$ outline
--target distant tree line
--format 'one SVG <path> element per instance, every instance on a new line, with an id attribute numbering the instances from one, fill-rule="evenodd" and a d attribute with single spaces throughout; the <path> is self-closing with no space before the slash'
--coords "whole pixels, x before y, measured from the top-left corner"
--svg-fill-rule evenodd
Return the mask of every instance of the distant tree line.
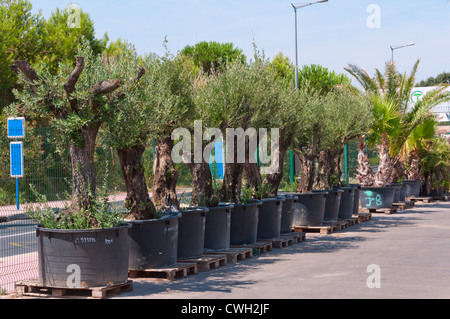
<path id="1" fill-rule="evenodd" d="M 428 79 L 418 82 L 416 86 L 419 87 L 426 87 L 439 85 L 444 84 L 450 84 L 450 73 L 448 72 L 445 72 L 441 73 L 435 77 L 429 77 Z"/>

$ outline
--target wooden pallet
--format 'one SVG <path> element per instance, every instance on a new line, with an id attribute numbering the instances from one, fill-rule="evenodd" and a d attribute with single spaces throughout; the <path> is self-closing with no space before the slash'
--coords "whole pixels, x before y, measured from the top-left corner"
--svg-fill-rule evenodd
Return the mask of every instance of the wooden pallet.
<path id="1" fill-rule="evenodd" d="M 272 250 L 273 249 L 272 242 L 268 242 L 264 241 L 266 242 L 257 242 L 253 244 L 237 245 L 233 245 L 230 247 L 235 248 L 251 248 L 252 250 L 253 255 L 257 255 L 263 253 L 265 253 Z"/>
<path id="2" fill-rule="evenodd" d="M 415 202 L 430 203 L 436 201 L 446 201 L 447 199 L 448 198 L 444 195 L 442 196 L 431 196 L 413 197 L 409 197 L 408 200 Z"/>
<path id="3" fill-rule="evenodd" d="M 350 227 L 355 225 L 359 223 L 359 222 L 358 218 L 353 218 L 353 217 L 350 219 L 345 219 L 345 220 L 347 223 L 347 227 Z"/>
<path id="4" fill-rule="evenodd" d="M 338 229 L 337 225 L 335 224 L 331 224 L 327 225 L 309 226 L 294 226 L 293 229 L 296 232 L 315 233 L 325 234 L 329 234 L 337 231 Z"/>
<path id="5" fill-rule="evenodd" d="M 41 285 L 38 279 L 34 279 L 30 280 L 15 283 L 15 288 L 16 292 L 19 296 L 44 297 L 57 297 L 83 298 L 105 299 L 108 295 L 117 294 L 123 292 L 129 292 L 133 290 L 133 281 L 129 280 L 126 283 L 102 287 L 82 288 L 73 288 L 51 287 Z"/>
<path id="6" fill-rule="evenodd" d="M 372 219 L 372 214 L 370 213 L 359 213 L 355 215 L 353 215 L 358 221 L 359 222 L 364 222 L 368 221 Z"/>
<path id="7" fill-rule="evenodd" d="M 207 251 L 206 250 L 205 255 L 225 255 L 227 258 L 227 262 L 234 263 L 244 260 L 253 256 L 253 252 L 252 248 L 232 248 L 230 247 L 229 249 L 215 252 L 216 251 Z"/>
<path id="8" fill-rule="evenodd" d="M 306 234 L 303 232 L 292 232 L 283 234 L 279 235 L 282 237 L 288 238 L 288 241 L 289 245 L 290 245 L 302 242 L 306 239 Z"/>
<path id="9" fill-rule="evenodd" d="M 405 210 L 414 207 L 414 202 L 412 201 L 403 201 L 405 202 L 393 203 L 394 208 L 395 207 L 397 207 L 398 210 Z"/>
<path id="10" fill-rule="evenodd" d="M 192 258 L 180 260 L 177 262 L 181 262 L 196 263 L 198 271 L 202 272 L 211 270 L 212 269 L 216 269 L 220 267 L 220 266 L 224 266 L 227 265 L 227 256 L 223 254 L 219 255 L 206 255 L 206 254 L 201 257 L 197 258 Z"/>
<path id="11" fill-rule="evenodd" d="M 129 270 L 128 274 L 130 278 L 144 278 L 158 280 L 170 280 L 170 281 L 181 278 L 187 277 L 188 275 L 197 274 L 198 272 L 197 263 L 186 263 L 177 263 L 173 266 L 153 268 L 140 270 Z"/>
<path id="12" fill-rule="evenodd" d="M 268 241 L 272 243 L 272 248 L 283 248 L 288 246 L 290 242 L 293 243 L 293 240 L 289 240 L 291 239 L 284 237 L 281 237 L 277 238 L 267 239 L 261 240 L 261 242 L 265 242 Z"/>
<path id="13" fill-rule="evenodd" d="M 362 212 L 363 211 L 373 214 L 374 213 L 379 213 L 390 214 L 397 213 L 398 209 L 396 207 L 392 207 L 390 208 L 362 208 Z"/>

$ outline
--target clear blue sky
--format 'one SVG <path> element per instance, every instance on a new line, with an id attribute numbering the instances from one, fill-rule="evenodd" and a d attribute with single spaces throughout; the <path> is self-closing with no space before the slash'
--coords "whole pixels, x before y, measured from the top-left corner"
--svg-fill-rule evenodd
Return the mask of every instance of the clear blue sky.
<path id="1" fill-rule="evenodd" d="M 385 62 L 391 59 L 391 46 L 398 46 L 414 42 L 414 46 L 394 50 L 394 58 L 400 71 L 409 73 L 415 61 L 421 59 L 417 76 L 418 81 L 434 76 L 444 71 L 450 72 L 450 0 L 329 0 L 329 2 L 298 9 L 298 26 L 299 64 L 318 64 L 340 73 L 345 73 L 344 67 L 352 63 L 364 68 L 372 75 L 374 68 L 384 69 Z M 133 43 L 140 53 L 163 53 L 163 39 L 167 36 L 169 49 L 174 53 L 186 46 L 202 41 L 232 42 L 243 50 L 248 57 L 253 57 L 253 41 L 270 59 L 280 52 L 295 60 L 294 12 L 290 1 L 278 0 L 130 0 L 126 1 L 110 0 L 76 0 L 72 2 L 64 0 L 31 0 L 34 10 L 41 10 L 46 19 L 57 7 L 64 8 L 70 3 L 77 4 L 93 18 L 97 34 L 100 38 L 106 31 L 112 41 L 120 37 Z M 367 21 L 375 12 L 366 12 L 370 4 L 376 4 L 380 10 L 380 27 L 368 28 Z"/>

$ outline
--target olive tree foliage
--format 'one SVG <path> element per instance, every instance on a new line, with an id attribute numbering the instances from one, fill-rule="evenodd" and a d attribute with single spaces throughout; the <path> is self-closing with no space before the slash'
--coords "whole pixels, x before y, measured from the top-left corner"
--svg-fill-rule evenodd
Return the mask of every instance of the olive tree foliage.
<path id="1" fill-rule="evenodd" d="M 176 193 L 177 174 L 172 157 L 172 150 L 175 142 L 172 138 L 172 134 L 176 129 L 188 127 L 192 125 L 194 113 L 193 110 L 193 75 L 190 68 L 190 61 L 181 55 L 173 55 L 168 52 L 163 56 L 158 58 L 153 62 L 152 67 L 154 70 L 151 77 L 146 77 L 144 84 L 145 88 L 145 106 L 149 111 L 146 115 L 151 119 L 147 124 L 150 131 L 151 137 L 155 139 L 156 149 L 155 159 L 153 165 L 153 173 L 152 196 L 153 201 L 157 207 L 168 208 L 178 208 L 179 204 Z M 145 67 L 150 62 L 146 62 L 143 67 Z"/>
<path id="2" fill-rule="evenodd" d="M 117 99 L 111 102 L 115 111 L 108 114 L 100 136 L 105 144 L 117 151 L 127 195 L 124 203 L 129 212 L 126 218 L 135 220 L 152 219 L 156 217 L 156 210 L 150 198 L 147 183 L 144 172 L 143 155 L 148 143 L 150 134 L 149 122 L 152 120 L 149 114 L 152 108 L 146 101 L 146 90 L 151 89 L 150 84 L 154 76 L 156 56 L 150 55 L 145 59 L 137 55 L 135 48 L 126 42 L 119 40 L 111 44 L 105 52 L 104 59 L 111 64 L 121 64 L 124 76 L 129 85 L 122 89 Z"/>
<path id="3" fill-rule="evenodd" d="M 23 115 L 37 119 L 46 119 L 67 143 L 72 162 L 72 210 L 89 209 L 95 196 L 96 190 L 94 159 L 96 140 L 100 127 L 115 110 L 114 105 L 115 100 L 122 98 L 123 94 L 119 89 L 130 85 L 129 78 L 124 78 L 124 63 L 118 62 L 112 63 L 104 60 L 101 55 L 96 55 L 90 47 L 87 41 L 83 41 L 83 45 L 78 51 L 76 63 L 64 62 L 60 64 L 57 74 L 53 75 L 45 62 L 34 69 L 25 61 L 15 61 L 13 69 L 20 76 L 23 86 L 23 90 L 15 90 L 14 93 L 18 102 L 9 106 L 8 113 L 12 115 Z"/>
<path id="4" fill-rule="evenodd" d="M 298 182 L 297 187 L 297 191 L 302 193 L 312 191 L 314 185 L 316 173 L 316 167 L 315 162 L 318 158 L 320 150 L 319 138 L 324 135 L 320 133 L 325 124 L 326 116 L 335 117 L 334 113 L 324 114 L 324 98 L 340 88 L 345 87 L 349 94 L 353 94 L 354 89 L 349 85 L 350 81 L 345 75 L 338 74 L 323 67 L 318 65 L 312 65 L 310 66 L 304 66 L 299 72 L 299 89 L 306 91 L 309 96 L 308 102 L 304 109 L 304 116 L 307 120 L 304 128 L 300 129 L 294 141 L 294 146 L 301 163 L 301 177 Z"/>
<path id="5" fill-rule="evenodd" d="M 342 87 L 332 91 L 320 99 L 320 103 L 319 110 L 322 114 L 318 132 L 318 167 L 317 176 L 315 184 L 315 189 L 328 189 L 338 186 L 342 186 L 341 181 L 341 173 L 340 164 L 341 156 L 344 150 L 344 145 L 364 134 L 368 131 L 372 122 L 372 113 L 369 104 L 363 95 L 354 93 L 354 90 L 349 90 L 346 88 Z"/>
<path id="6" fill-rule="evenodd" d="M 256 165 L 255 149 L 265 132 L 271 138 L 271 128 L 283 129 L 282 120 L 279 116 L 288 117 L 288 113 L 277 113 L 284 107 L 288 107 L 287 100 L 287 95 L 291 90 L 287 89 L 284 82 L 278 79 L 275 72 L 269 68 L 269 61 L 255 50 L 255 60 L 248 63 L 236 62 L 225 66 L 222 72 L 213 72 L 211 76 L 204 77 L 199 80 L 196 86 L 195 104 L 201 119 L 211 128 L 217 128 L 224 133 L 225 151 L 225 166 L 224 179 L 221 191 L 221 199 L 227 201 L 240 202 L 242 182 L 244 171 L 248 182 L 255 192 L 263 180 Z M 269 162 L 272 160 L 279 161 L 270 155 L 271 142 L 269 137 L 268 149 Z M 256 143 L 249 142 L 252 138 Z"/>

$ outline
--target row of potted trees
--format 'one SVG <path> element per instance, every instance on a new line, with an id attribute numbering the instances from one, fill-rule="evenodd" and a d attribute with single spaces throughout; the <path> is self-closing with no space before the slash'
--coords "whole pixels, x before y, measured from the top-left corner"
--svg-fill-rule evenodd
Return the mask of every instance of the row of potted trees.
<path id="1" fill-rule="evenodd" d="M 178 261 L 202 257 L 206 251 L 227 251 L 232 245 L 250 245 L 260 241 L 278 238 L 283 234 L 291 232 L 293 226 L 313 226 L 328 222 L 349 219 L 358 212 L 359 207 L 391 207 L 394 201 L 401 201 L 410 196 L 415 196 L 420 188 L 420 181 L 406 181 L 389 187 L 362 187 L 358 183 L 325 191 L 319 190 L 308 193 L 291 193 L 260 199 L 244 199 L 241 204 L 221 203 L 215 207 L 187 207 L 177 211 L 166 211 L 155 219 L 141 220 L 124 220 L 115 227 L 99 229 L 70 230 L 50 229 L 41 227 L 37 228 L 39 259 L 39 280 L 43 286 L 82 288 L 114 285 L 128 282 L 128 270 L 142 270 L 174 266 Z"/>
<path id="2" fill-rule="evenodd" d="M 187 207 L 177 211 L 163 212 L 157 219 L 139 220 L 123 220 L 114 227 L 93 229 L 53 229 L 42 227 L 37 227 L 39 266 L 39 283 L 46 287 L 77 288 L 101 287 L 122 284 L 128 281 L 128 270 L 142 270 L 174 266 L 178 261 L 202 257 L 206 251 L 226 251 L 233 245 L 244 245 L 253 244 L 260 240 L 279 238 L 281 233 L 290 233 L 293 219 L 293 206 L 298 197 L 288 194 L 270 198 L 245 200 L 241 204 L 221 203 L 215 207 Z"/>

